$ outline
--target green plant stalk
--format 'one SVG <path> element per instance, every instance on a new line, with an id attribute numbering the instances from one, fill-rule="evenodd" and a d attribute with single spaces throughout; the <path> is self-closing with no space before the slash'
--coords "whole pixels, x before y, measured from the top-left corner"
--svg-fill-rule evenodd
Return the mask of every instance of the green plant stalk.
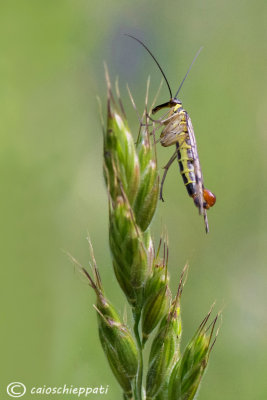
<path id="1" fill-rule="evenodd" d="M 134 333 L 137 344 L 137 345 L 139 352 L 139 362 L 137 375 L 136 380 L 136 386 L 135 390 L 136 396 L 136 400 L 142 400 L 142 390 L 143 370 L 143 348 L 140 337 L 139 330 L 139 325 L 141 314 L 140 312 L 139 314 L 135 315 L 134 320 Z"/>

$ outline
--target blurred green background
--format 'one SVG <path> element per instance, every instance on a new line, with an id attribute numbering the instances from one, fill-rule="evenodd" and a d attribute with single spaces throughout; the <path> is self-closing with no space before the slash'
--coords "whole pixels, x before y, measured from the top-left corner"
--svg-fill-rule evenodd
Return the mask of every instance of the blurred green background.
<path id="1" fill-rule="evenodd" d="M 217 309 L 223 309 L 223 322 L 199 396 L 199 400 L 266 399 L 267 392 L 266 245 L 267 186 L 266 181 L 266 125 L 267 5 L 265 0 L 211 1 L 106 1 L 80 0 L 12 1 L 1 2 L 0 18 L 1 140 L 1 292 L 1 351 L 0 399 L 6 398 L 5 389 L 8 383 L 19 380 L 29 386 L 78 385 L 109 386 L 108 400 L 121 398 L 120 389 L 112 376 L 97 338 L 95 312 L 92 306 L 94 295 L 80 278 L 62 250 L 69 251 L 87 267 L 90 259 L 86 236 L 89 231 L 107 294 L 122 313 L 124 309 L 124 301 L 113 275 L 108 244 L 108 229 L 107 198 L 102 175 L 102 136 L 96 100 L 98 94 L 105 103 L 104 60 L 108 63 L 112 79 L 119 75 L 122 93 L 133 131 L 137 133 L 137 122 L 125 89 L 128 82 L 139 109 L 142 110 L 147 76 L 151 75 L 152 92 L 158 88 L 161 77 L 153 61 L 141 46 L 122 34 L 131 33 L 145 41 L 158 58 L 175 92 L 200 45 L 204 48 L 183 87 L 180 97 L 193 122 L 206 186 L 217 195 L 217 205 L 209 212 L 210 234 L 205 236 L 203 222 L 183 186 L 177 165 L 173 166 L 167 178 L 165 188 L 165 203 L 159 205 L 153 227 L 156 242 L 164 225 L 169 231 L 171 286 L 175 291 L 183 264 L 189 260 L 190 274 L 182 298 L 184 332 L 184 344 L 190 337 L 215 299 Z M 173 150 L 158 147 L 159 166 L 163 166 Z M 159 101 L 168 100 L 168 89 L 163 86 Z M 96 395 L 90 398 L 104 398 Z"/>

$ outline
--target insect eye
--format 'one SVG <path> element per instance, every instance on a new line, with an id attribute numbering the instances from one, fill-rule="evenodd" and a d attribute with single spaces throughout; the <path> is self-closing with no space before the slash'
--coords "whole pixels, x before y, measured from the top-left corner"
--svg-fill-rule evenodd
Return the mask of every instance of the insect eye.
<path id="1" fill-rule="evenodd" d="M 216 202 L 216 196 L 210 191 L 208 189 L 204 189 L 203 191 L 203 195 L 204 199 L 206 202 L 208 206 L 208 208 L 213 206 Z"/>

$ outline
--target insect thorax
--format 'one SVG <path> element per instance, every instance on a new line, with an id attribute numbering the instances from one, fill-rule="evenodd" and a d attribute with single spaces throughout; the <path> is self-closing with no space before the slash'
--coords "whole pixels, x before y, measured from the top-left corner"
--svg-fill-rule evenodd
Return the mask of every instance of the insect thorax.
<path id="1" fill-rule="evenodd" d="M 165 125 L 161 133 L 160 138 L 160 142 L 162 146 L 166 147 L 171 146 L 177 143 L 180 145 L 184 142 L 186 142 L 188 138 L 188 131 L 187 114 L 185 110 L 183 109 L 181 104 L 176 104 L 170 111 L 168 116 L 165 121 L 162 122 L 163 125 Z"/>
<path id="2" fill-rule="evenodd" d="M 179 111 L 180 109 L 180 112 L 182 108 L 182 104 L 180 102 L 176 104 L 173 109 L 173 113 L 175 113 Z"/>

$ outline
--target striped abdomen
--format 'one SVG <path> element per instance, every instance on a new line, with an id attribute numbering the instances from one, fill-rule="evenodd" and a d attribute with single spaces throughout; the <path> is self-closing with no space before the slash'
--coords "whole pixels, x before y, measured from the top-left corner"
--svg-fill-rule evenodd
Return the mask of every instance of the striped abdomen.
<path id="1" fill-rule="evenodd" d="M 181 175 L 184 183 L 188 192 L 189 196 L 192 197 L 196 194 L 196 178 L 194 170 L 192 151 L 192 150 L 189 139 L 181 140 L 181 144 L 179 140 L 176 144 L 177 152 L 177 157 Z"/>

